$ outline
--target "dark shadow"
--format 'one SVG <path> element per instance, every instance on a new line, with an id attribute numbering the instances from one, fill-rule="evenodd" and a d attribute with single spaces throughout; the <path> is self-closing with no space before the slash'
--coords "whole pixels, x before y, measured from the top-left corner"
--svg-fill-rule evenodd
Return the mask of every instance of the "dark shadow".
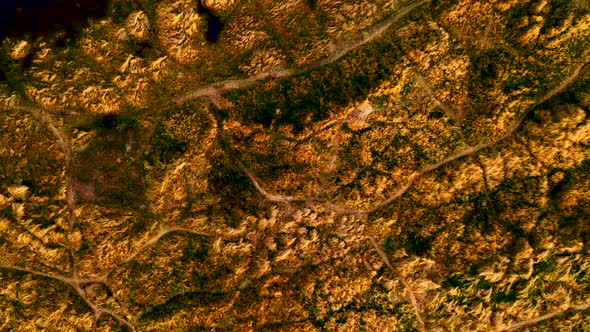
<path id="1" fill-rule="evenodd" d="M 111 6 L 110 0 L 2 0 L 0 3 L 0 41 L 7 37 L 19 37 L 27 35 L 32 39 L 42 36 L 54 31 L 65 30 L 67 36 L 71 38 L 81 31 L 87 24 L 89 18 L 100 18 L 109 14 Z"/>
<path id="2" fill-rule="evenodd" d="M 131 48 L 134 54 L 139 57 L 143 59 L 152 55 L 156 52 L 155 51 L 152 46 L 149 42 L 139 42 L 137 43 L 132 40 L 130 40 Z"/>
<path id="3" fill-rule="evenodd" d="M 210 42 L 215 43 L 218 39 L 220 33 L 223 28 L 223 24 L 218 17 L 213 14 L 212 11 L 207 8 L 203 5 L 201 0 L 197 0 L 197 11 L 199 14 L 206 15 L 208 25 L 208 29 L 206 33 L 206 39 Z"/>
<path id="4" fill-rule="evenodd" d="M 137 127 L 134 120 L 117 116 L 113 113 L 101 117 L 89 125 L 78 128 L 87 131 L 96 131 L 96 136 L 84 146 L 74 151 L 72 158 L 72 162 L 70 174 L 75 195 L 77 200 L 85 202 L 92 202 L 102 205 L 120 207 L 124 208 L 129 207 L 139 208 L 145 205 L 145 186 L 143 165 L 139 159 L 141 151 L 139 147 Z"/>
<path id="5" fill-rule="evenodd" d="M 16 62 L 8 60 L 5 55 L 0 54 L 0 81 L 7 81 L 12 89 L 19 90 L 19 77 L 32 66 L 34 57 L 37 49 L 33 42 L 38 38 L 44 36 L 51 36 L 50 44 L 61 49 L 71 43 L 88 24 L 90 18 L 98 19 L 109 15 L 111 11 L 111 0 L 0 0 L 0 44 L 7 37 L 22 38 L 33 43 L 33 47 L 23 59 Z"/>
<path id="6" fill-rule="evenodd" d="M 101 123 L 105 128 L 109 129 L 113 129 L 117 126 L 118 118 L 116 114 L 105 114 L 101 119 Z"/>

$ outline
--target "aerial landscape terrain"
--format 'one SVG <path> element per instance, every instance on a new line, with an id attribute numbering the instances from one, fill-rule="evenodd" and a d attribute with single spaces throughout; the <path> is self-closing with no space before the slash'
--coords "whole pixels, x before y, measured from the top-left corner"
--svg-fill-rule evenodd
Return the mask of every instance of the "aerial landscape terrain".
<path id="1" fill-rule="evenodd" d="M 53 0 L 7 0 L 0 8 L 0 331 L 590 331 L 590 0 Z"/>

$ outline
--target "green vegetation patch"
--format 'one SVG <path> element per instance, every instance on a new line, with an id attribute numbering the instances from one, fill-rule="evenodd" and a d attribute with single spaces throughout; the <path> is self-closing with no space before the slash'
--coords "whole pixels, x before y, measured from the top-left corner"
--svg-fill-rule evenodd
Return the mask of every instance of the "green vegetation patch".
<path id="1" fill-rule="evenodd" d="M 243 121 L 249 124 L 261 124 L 267 128 L 274 124 L 292 124 L 296 132 L 300 131 L 311 123 L 325 119 L 330 112 L 356 101 L 364 100 L 370 91 L 392 76 L 391 68 L 401 58 L 401 49 L 392 41 L 380 40 L 349 53 L 335 63 L 284 79 L 278 80 L 271 85 L 263 83 L 247 89 L 236 91 L 230 91 L 224 94 L 235 106 L 235 115 Z"/>
<path id="2" fill-rule="evenodd" d="M 158 123 L 155 128 L 151 138 L 149 148 L 144 155 L 145 160 L 152 166 L 158 163 L 161 164 L 168 164 L 177 159 L 185 153 L 188 147 L 188 143 L 174 138 L 168 134 L 165 127 L 162 123 Z"/>

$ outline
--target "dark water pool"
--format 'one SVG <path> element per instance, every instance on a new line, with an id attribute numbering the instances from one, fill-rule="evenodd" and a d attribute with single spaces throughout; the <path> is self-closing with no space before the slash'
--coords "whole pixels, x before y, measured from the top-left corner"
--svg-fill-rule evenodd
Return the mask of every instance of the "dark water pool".
<path id="1" fill-rule="evenodd" d="M 206 15 L 208 25 L 208 29 L 206 33 L 206 39 L 210 42 L 216 42 L 223 27 L 223 25 L 219 18 L 213 14 L 211 10 L 205 7 L 200 0 L 197 0 L 197 12 L 202 15 Z"/>

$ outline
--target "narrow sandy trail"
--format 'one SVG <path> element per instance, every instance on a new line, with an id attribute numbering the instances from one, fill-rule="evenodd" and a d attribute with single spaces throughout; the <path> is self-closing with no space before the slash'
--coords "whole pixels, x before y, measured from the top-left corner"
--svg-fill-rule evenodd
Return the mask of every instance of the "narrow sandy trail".
<path id="1" fill-rule="evenodd" d="M 295 201 L 305 201 L 306 199 L 305 197 L 301 197 L 289 196 L 273 194 L 268 192 L 261 186 L 256 178 L 251 171 L 246 168 L 241 162 L 238 162 L 238 165 L 242 171 L 246 174 L 255 187 L 266 199 L 270 201 L 275 202 L 287 203 Z"/>
<path id="2" fill-rule="evenodd" d="M 426 174 L 443 166 L 451 162 L 464 157 L 472 155 L 482 150 L 492 146 L 512 136 L 521 125 L 526 116 L 530 110 L 562 92 L 575 81 L 584 67 L 590 63 L 590 61 L 586 61 L 576 66 L 568 77 L 559 85 L 553 89 L 521 115 L 515 119 L 512 125 L 507 131 L 488 142 L 469 147 L 455 154 L 448 157 L 437 163 L 425 167 L 415 175 L 402 187 L 391 196 L 383 201 L 377 203 L 372 207 L 366 210 L 357 211 L 357 212 L 371 213 L 389 204 L 396 199 L 401 196 L 418 180 Z"/>
<path id="3" fill-rule="evenodd" d="M 254 175 L 245 166 L 240 163 L 240 168 L 245 172 L 261 195 L 270 201 L 276 202 L 280 202 L 288 204 L 294 201 L 304 201 L 323 206 L 338 214 L 361 215 L 365 216 L 386 206 L 401 196 L 411 188 L 415 182 L 422 178 L 424 175 L 441 167 L 455 160 L 475 154 L 480 151 L 496 144 L 511 137 L 521 126 L 527 114 L 535 107 L 550 99 L 564 90 L 575 81 L 581 71 L 590 61 L 586 61 L 573 69 L 571 74 L 556 87 L 540 99 L 524 113 L 515 119 L 512 125 L 502 134 L 493 139 L 488 142 L 469 147 L 434 164 L 425 167 L 416 174 L 390 197 L 375 204 L 370 209 L 354 209 L 344 206 L 327 202 L 321 202 L 312 198 L 286 196 L 270 193 L 261 186 Z M 417 301 L 414 293 L 412 289 L 405 279 L 389 261 L 387 257 L 373 238 L 369 236 L 369 240 L 374 248 L 378 253 L 381 259 L 403 284 L 408 293 L 409 300 L 414 310 L 414 314 L 419 325 L 419 331 L 428 331 L 420 312 L 420 306 Z M 584 311 L 590 309 L 590 303 L 577 306 L 573 305 L 563 310 L 558 311 L 542 316 L 521 322 L 500 331 L 515 331 L 551 318 L 558 317 L 573 311 Z"/>
<path id="4" fill-rule="evenodd" d="M 414 9 L 430 1 L 431 0 L 420 0 L 398 10 L 395 15 L 387 19 L 383 22 L 374 26 L 368 31 L 362 33 L 361 38 L 357 41 L 353 41 L 342 47 L 327 58 L 305 67 L 307 69 L 311 69 L 327 65 L 338 60 L 345 55 L 361 46 L 373 41 L 382 36 L 390 27 L 404 16 Z"/>
<path id="5" fill-rule="evenodd" d="M 161 224 L 160 229 L 156 235 L 150 238 L 142 245 L 136 250 L 132 252 L 129 256 L 122 260 L 118 262 L 113 264 L 110 268 L 101 272 L 100 277 L 96 280 L 107 280 L 109 276 L 115 269 L 128 263 L 134 260 L 137 256 L 151 248 L 158 243 L 161 238 L 165 236 L 174 232 L 180 232 L 189 233 L 201 236 L 208 237 L 212 237 L 213 235 L 197 231 L 187 228 L 174 226 L 170 226 Z"/>
<path id="6" fill-rule="evenodd" d="M 74 230 L 76 201 L 71 177 L 69 176 L 71 167 L 71 150 L 69 138 L 58 126 L 47 110 L 43 109 L 38 109 L 33 107 L 23 106 L 12 106 L 10 109 L 27 112 L 49 129 L 56 139 L 58 145 L 64 156 L 64 164 L 66 187 L 66 198 L 69 215 L 68 223 L 69 229 L 66 233 L 67 248 L 70 259 L 71 269 L 70 273 L 75 277 L 77 276 L 76 267 L 76 258 L 72 248 L 73 247 L 70 238 L 70 231 Z"/>
<path id="7" fill-rule="evenodd" d="M 332 63 L 351 51 L 378 38 L 395 22 L 408 12 L 429 0 L 422 0 L 401 9 L 392 17 L 362 34 L 362 38 L 344 46 L 325 59 L 303 68 L 274 70 L 262 73 L 243 79 L 222 81 L 196 90 L 184 96 L 174 98 L 173 103 L 181 104 L 187 101 L 204 97 L 213 100 L 217 99 L 224 91 L 240 89 L 254 84 L 262 80 L 282 78 L 290 76 Z M 98 307 L 88 299 L 80 284 L 88 282 L 99 282 L 108 286 L 107 276 L 115 268 L 131 261 L 140 253 L 150 248 L 164 236 L 174 231 L 191 231 L 187 229 L 163 227 L 156 236 L 146 241 L 140 248 L 125 259 L 117 264 L 100 278 L 90 279 L 79 279 L 74 268 L 71 272 L 74 278 L 65 277 L 61 275 L 51 274 L 10 265 L 0 265 L 0 268 L 19 271 L 57 280 L 67 284 L 72 287 L 92 310 L 97 318 L 105 314 L 112 316 L 120 323 L 135 331 L 135 327 L 120 315 L 113 311 Z M 2 107 L 2 109 L 10 109 L 28 112 L 45 125 L 57 139 L 57 143 L 64 154 L 67 205 L 70 213 L 69 223 L 70 229 L 74 228 L 75 218 L 76 198 L 74 193 L 72 180 L 69 176 L 69 171 L 71 167 L 71 150 L 69 138 L 55 123 L 46 110 L 21 105 L 21 106 Z M 248 176 L 258 191 L 262 193 L 269 200 L 279 202 L 289 202 L 298 200 L 302 198 L 277 195 L 266 192 L 258 183 L 254 175 L 241 165 L 242 169 Z M 75 266 L 75 257 L 70 251 L 73 267 Z"/>
<path id="8" fill-rule="evenodd" d="M 76 277 L 72 278 L 52 273 L 47 273 L 34 270 L 26 268 L 20 267 L 14 265 L 0 264 L 0 269 L 4 269 L 18 271 L 27 273 L 47 278 L 58 280 L 65 283 L 70 284 L 100 283 L 105 283 L 105 280 L 100 278 L 82 278 Z"/>
<path id="9" fill-rule="evenodd" d="M 363 33 L 359 39 L 342 46 L 328 57 L 310 65 L 295 69 L 288 69 L 272 70 L 254 75 L 245 79 L 229 80 L 212 84 L 198 89 L 183 96 L 173 98 L 173 102 L 177 104 L 181 104 L 187 101 L 203 97 L 211 99 L 216 99 L 225 91 L 245 88 L 265 79 L 274 78 L 272 79 L 287 77 L 306 72 L 313 69 L 327 65 L 336 61 L 348 53 L 380 37 L 396 22 L 412 10 L 431 0 L 421 0 L 400 9 L 391 17 L 367 31 Z"/>
<path id="10" fill-rule="evenodd" d="M 372 237 L 368 237 L 373 247 L 378 253 L 382 260 L 386 265 L 395 275 L 401 282 L 406 290 L 407 290 L 409 299 L 414 311 L 414 314 L 419 326 L 419 331 L 423 332 L 427 331 L 427 329 L 421 314 L 419 305 L 414 292 L 409 284 L 405 278 L 390 262 L 387 256 Z"/>
<path id="11" fill-rule="evenodd" d="M 564 309 L 560 310 L 541 316 L 524 321 L 515 324 L 506 328 L 498 330 L 498 332 L 510 332 L 517 331 L 526 327 L 534 325 L 543 321 L 562 316 L 568 313 L 580 311 L 585 311 L 590 309 L 590 303 L 584 303 L 586 304 L 575 305 L 571 305 Z"/>
<path id="12" fill-rule="evenodd" d="M 327 58 L 309 66 L 299 69 L 287 69 L 262 73 L 240 80 L 229 80 L 198 89 L 184 96 L 172 99 L 175 103 L 180 104 L 193 99 L 204 97 L 212 99 L 219 97 L 222 92 L 246 87 L 264 79 L 286 77 L 315 68 L 323 66 L 336 61 L 349 52 L 378 38 L 393 24 L 406 14 L 429 0 L 422 0 L 400 9 L 397 14 L 363 34 L 362 39 L 350 43 Z M 278 202 L 306 201 L 325 206 L 340 214 L 365 214 L 376 211 L 392 202 L 404 194 L 417 181 L 426 174 L 458 159 L 469 156 L 494 145 L 512 136 L 522 124 L 528 110 L 513 122 L 512 126 L 502 134 L 488 142 L 469 147 L 434 164 L 424 167 L 390 197 L 377 203 L 367 209 L 354 209 L 310 198 L 278 195 L 266 191 L 258 182 L 252 173 L 240 164 L 240 166 L 253 183 L 257 190 L 268 200 Z M 109 286 L 106 276 L 97 278 L 81 278 L 76 276 L 68 277 L 51 273 L 46 273 L 11 265 L 0 264 L 0 269 L 14 270 L 60 281 L 72 287 L 94 312 L 95 316 L 110 315 L 120 323 L 135 331 L 134 326 L 117 312 L 97 306 L 89 300 L 81 286 L 86 283 L 102 283 Z M 46 111 L 24 106 L 14 106 L 6 108 L 26 111 L 45 124 L 55 137 L 64 155 L 66 170 L 67 202 L 68 209 L 71 213 L 70 226 L 74 223 L 75 198 L 68 173 L 71 163 L 71 152 L 69 138 L 55 123 L 51 117 Z M 513 331 L 574 311 L 584 311 L 590 308 L 590 304 L 573 305 L 565 309 L 518 323 L 500 331 Z M 167 234 L 175 231 L 198 233 L 189 229 L 174 227 L 163 227 L 157 235 L 147 241 L 135 252 L 115 266 L 130 262 L 140 253 L 151 247 Z M 569 76 L 557 86 L 539 100 L 536 105 L 543 103 L 563 91 L 574 82 L 589 61 L 587 61 L 574 68 Z M 378 245 L 371 239 L 373 245 L 380 254 Z M 421 319 L 418 312 L 417 317 Z"/>
<path id="13" fill-rule="evenodd" d="M 71 151 L 69 138 L 58 126 L 46 110 L 25 106 L 12 106 L 7 108 L 2 106 L 1 110 L 6 110 L 10 109 L 27 112 L 48 128 L 55 137 L 58 145 L 64 155 L 66 186 L 66 196 L 68 212 L 70 213 L 69 220 L 69 230 L 66 234 L 67 247 L 71 262 L 71 271 L 68 272 L 73 276 L 68 278 L 62 274 L 51 273 L 47 273 L 31 269 L 8 264 L 0 264 L 0 269 L 4 269 L 23 272 L 41 277 L 57 280 L 71 287 L 92 311 L 97 319 L 104 315 L 108 315 L 112 317 L 122 325 L 127 327 L 132 331 L 136 331 L 135 326 L 118 312 L 105 308 L 100 307 L 91 301 L 82 287 L 83 284 L 94 283 L 102 284 L 111 289 L 110 285 L 106 277 L 92 278 L 82 278 L 78 276 L 76 269 L 76 257 L 72 248 L 69 231 L 73 230 L 75 219 L 75 215 L 76 199 L 72 188 L 72 181 L 69 176 L 69 172 L 71 164 Z"/>
<path id="14" fill-rule="evenodd" d="M 543 96 L 532 106 L 525 112 L 515 119 L 510 127 L 506 131 L 490 141 L 466 148 L 465 149 L 445 158 L 437 163 L 426 166 L 411 177 L 407 182 L 388 198 L 378 202 L 368 209 L 356 209 L 328 202 L 311 197 L 296 197 L 270 193 L 261 186 L 252 173 L 242 165 L 240 166 L 250 179 L 261 195 L 271 201 L 287 203 L 287 202 L 300 201 L 310 202 L 318 205 L 322 205 L 339 214 L 363 215 L 374 212 L 386 206 L 394 201 L 405 193 L 419 180 L 426 174 L 435 170 L 458 159 L 472 155 L 482 150 L 490 147 L 513 136 L 513 135 L 522 124 L 526 116 L 530 110 L 562 92 L 575 81 L 584 67 L 588 65 L 590 61 L 586 61 L 578 65 L 573 69 L 571 74 L 556 87 Z"/>
<path id="15" fill-rule="evenodd" d="M 49 115 L 47 110 L 34 108 L 35 107 L 21 106 L 11 106 L 6 110 L 10 109 L 27 112 L 47 127 L 55 137 L 57 139 L 57 143 L 64 155 L 65 172 L 66 180 L 66 198 L 69 212 L 70 212 L 69 226 L 73 229 L 75 218 L 74 212 L 75 208 L 75 196 L 73 190 L 72 181 L 69 176 L 69 172 L 71 167 L 71 151 L 69 138 L 56 124 L 52 117 Z"/>
<path id="16" fill-rule="evenodd" d="M 122 325 L 127 326 L 131 331 L 135 331 L 135 328 L 133 324 L 118 313 L 109 309 L 99 307 L 90 300 L 81 285 L 89 283 L 99 283 L 109 286 L 106 280 L 98 278 L 94 279 L 80 278 L 76 277 L 74 278 L 70 278 L 55 274 L 45 273 L 29 269 L 11 265 L 4 265 L 0 264 L 0 269 L 4 269 L 22 272 L 41 277 L 59 281 L 69 286 L 76 291 L 78 295 L 88 306 L 92 311 L 97 319 L 104 315 L 108 315 L 112 317 Z"/>
<path id="17" fill-rule="evenodd" d="M 449 107 L 449 106 L 442 102 L 437 98 L 436 97 L 434 92 L 430 86 L 426 81 L 424 77 L 419 74 L 416 74 L 415 77 L 416 82 L 424 89 L 426 93 L 435 104 L 437 106 L 444 111 L 445 115 L 450 118 L 455 118 L 456 116 L 456 112 Z"/>

